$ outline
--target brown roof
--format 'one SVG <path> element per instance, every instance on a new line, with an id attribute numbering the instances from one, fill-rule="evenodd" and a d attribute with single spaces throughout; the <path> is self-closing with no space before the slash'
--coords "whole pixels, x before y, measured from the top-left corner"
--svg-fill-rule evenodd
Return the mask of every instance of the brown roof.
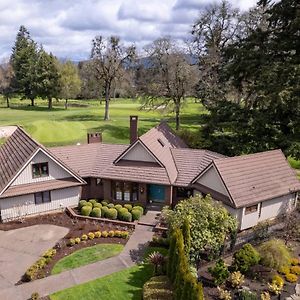
<path id="1" fill-rule="evenodd" d="M 297 178 L 295 173 L 289 165 L 284 155 L 281 150 L 274 150 L 247 155 L 217 159 L 213 162 L 219 173 L 236 207 L 242 207 L 277 197 L 289 194 L 300 190 L 300 182 Z"/>
<path id="2" fill-rule="evenodd" d="M 12 134 L 0 148 L 0 193 L 9 183 L 28 160 L 36 151 L 40 146 L 37 142 L 30 138 L 30 136 L 23 130 L 19 127 L 16 127 L 15 131 Z"/>
<path id="3" fill-rule="evenodd" d="M 14 197 L 15 196 L 30 194 L 38 192 L 39 192 L 58 189 L 77 186 L 84 184 L 82 183 L 72 177 L 70 178 L 59 179 L 53 180 L 48 180 L 34 183 L 11 186 L 0 196 L 0 198 Z"/>
<path id="4" fill-rule="evenodd" d="M 171 149 L 172 154 L 175 161 L 178 172 L 178 176 L 174 184 L 174 185 L 179 186 L 188 186 L 195 177 L 199 174 L 215 159 L 223 158 L 226 156 L 211 151 L 205 150 L 185 148 L 184 149 L 180 148 L 181 149 Z"/>

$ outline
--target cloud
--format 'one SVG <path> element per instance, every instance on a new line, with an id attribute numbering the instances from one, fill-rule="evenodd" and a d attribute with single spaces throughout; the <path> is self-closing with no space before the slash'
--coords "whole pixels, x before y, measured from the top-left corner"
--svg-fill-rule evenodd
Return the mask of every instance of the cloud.
<path id="1" fill-rule="evenodd" d="M 91 40 L 97 35 L 119 35 L 125 44 L 135 43 L 137 47 L 141 48 L 156 38 L 167 35 L 180 40 L 187 38 L 193 23 L 201 10 L 212 1 L 205 0 L 80 0 L 0 0 L 0 59 L 9 56 L 18 30 L 20 25 L 25 25 L 30 32 L 33 39 L 39 44 L 43 44 L 45 49 L 52 52 L 59 57 L 79 60 L 88 58 L 91 47 Z M 234 6 L 239 7 L 244 10 L 255 4 L 255 0 L 230 0 Z"/>

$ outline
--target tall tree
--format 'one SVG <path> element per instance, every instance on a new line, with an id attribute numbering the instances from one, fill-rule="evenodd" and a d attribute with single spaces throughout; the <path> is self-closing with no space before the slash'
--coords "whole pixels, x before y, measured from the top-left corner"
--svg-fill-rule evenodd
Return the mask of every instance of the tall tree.
<path id="1" fill-rule="evenodd" d="M 7 108 L 11 107 L 10 106 L 9 98 L 14 91 L 14 74 L 12 66 L 10 63 L 11 62 L 5 62 L 1 65 L 0 66 L 0 93 L 6 98 Z"/>
<path id="2" fill-rule="evenodd" d="M 112 89 L 113 82 L 122 76 L 122 71 L 125 66 L 125 64 L 129 64 L 135 55 L 135 46 L 126 47 L 122 46 L 119 37 L 112 36 L 106 39 L 101 36 L 96 36 L 92 42 L 92 46 L 91 59 L 93 63 L 96 78 L 102 83 L 104 84 L 105 102 L 105 109 L 104 120 L 109 120 L 109 106 Z"/>
<path id="3" fill-rule="evenodd" d="M 52 109 L 52 99 L 58 97 L 61 89 L 60 83 L 60 76 L 58 68 L 58 63 L 55 57 L 51 53 L 49 54 L 42 48 L 38 52 L 37 71 L 37 79 L 38 89 L 37 87 L 38 95 L 41 97 L 48 100 L 48 109 Z"/>
<path id="4" fill-rule="evenodd" d="M 60 83 L 60 90 L 59 97 L 65 99 L 65 108 L 67 109 L 69 99 L 77 97 L 81 89 L 81 81 L 78 73 L 78 69 L 76 65 L 74 65 L 71 61 L 67 61 L 64 63 L 59 63 Z"/>
<path id="5" fill-rule="evenodd" d="M 175 114 L 176 131 L 180 126 L 180 117 L 181 109 L 185 101 L 186 97 L 194 95 L 194 89 L 198 78 L 197 67 L 192 65 L 187 54 L 181 49 L 175 46 L 175 44 L 170 38 L 161 38 L 154 41 L 146 50 L 148 53 L 150 61 L 150 66 L 144 69 L 144 75 L 139 77 L 140 79 L 139 86 L 142 93 L 142 97 L 144 101 L 143 105 L 155 109 L 161 106 L 166 107 L 171 107 Z"/>
<path id="6" fill-rule="evenodd" d="M 23 97 L 31 100 L 31 105 L 34 106 L 34 102 L 37 93 L 36 80 L 37 72 L 36 74 L 37 51 L 37 47 L 35 42 L 31 39 L 29 31 L 23 26 L 20 26 L 13 49 L 12 48 L 11 63 L 14 71 L 16 82 L 15 80 L 17 90 L 25 96 Z"/>

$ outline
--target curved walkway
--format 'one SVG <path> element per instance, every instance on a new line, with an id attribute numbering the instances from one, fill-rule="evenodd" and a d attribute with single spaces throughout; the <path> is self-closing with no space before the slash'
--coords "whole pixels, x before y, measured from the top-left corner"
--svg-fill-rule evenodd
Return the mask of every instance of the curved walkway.
<path id="1" fill-rule="evenodd" d="M 0 300 L 24 300 L 29 298 L 33 292 L 38 292 L 41 297 L 46 296 L 58 291 L 108 275 L 134 265 L 139 260 L 144 249 L 152 238 L 153 234 L 152 227 L 141 225 L 137 225 L 135 230 L 121 253 L 117 256 L 108 259 L 84 266 L 55 275 L 51 276 L 31 282 L 5 289 L 1 289 L 0 294 Z"/>

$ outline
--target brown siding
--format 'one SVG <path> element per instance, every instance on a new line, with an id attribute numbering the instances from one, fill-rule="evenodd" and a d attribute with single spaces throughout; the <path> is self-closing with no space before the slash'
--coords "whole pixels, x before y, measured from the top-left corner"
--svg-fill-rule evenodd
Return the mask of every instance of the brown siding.
<path id="1" fill-rule="evenodd" d="M 165 204 L 167 205 L 171 205 L 172 203 L 172 197 L 173 199 L 172 192 L 172 187 L 170 186 L 165 186 Z"/>

